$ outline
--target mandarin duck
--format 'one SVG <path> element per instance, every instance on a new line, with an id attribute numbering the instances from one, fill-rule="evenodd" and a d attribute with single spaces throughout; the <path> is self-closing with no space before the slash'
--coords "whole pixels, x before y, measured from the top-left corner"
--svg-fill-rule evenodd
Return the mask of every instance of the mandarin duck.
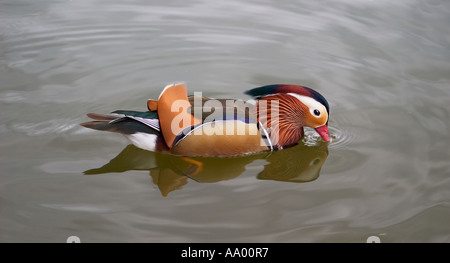
<path id="1" fill-rule="evenodd" d="M 279 84 L 259 87 L 244 92 L 255 99 L 247 101 L 239 100 L 213 99 L 196 95 L 188 97 L 186 85 L 182 83 L 168 85 L 164 88 L 157 100 L 148 99 L 147 103 L 148 111 L 144 112 L 125 110 L 117 110 L 108 115 L 91 113 L 86 115 L 95 120 L 80 124 L 91 129 L 121 133 L 130 139 L 133 144 L 139 148 L 146 150 L 190 157 L 227 157 L 245 155 L 265 151 L 279 150 L 297 144 L 304 134 L 304 127 L 314 128 L 324 141 L 330 141 L 328 130 L 329 105 L 325 98 L 315 90 L 303 86 Z"/>

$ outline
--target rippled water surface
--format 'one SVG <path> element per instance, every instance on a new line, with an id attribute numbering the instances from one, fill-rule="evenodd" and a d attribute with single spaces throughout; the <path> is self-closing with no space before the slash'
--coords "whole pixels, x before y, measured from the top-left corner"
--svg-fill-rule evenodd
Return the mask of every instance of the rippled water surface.
<path id="1" fill-rule="evenodd" d="M 1 0 L 0 8 L 0 242 L 65 242 L 67 237 L 75 235 L 85 242 L 365 242 L 368 236 L 379 236 L 382 242 L 450 242 L 450 134 L 450 2 L 441 0 L 357 1 L 142 1 L 99 1 Z M 247 98 L 243 91 L 258 86 L 277 83 L 301 84 L 316 89 L 327 98 L 331 106 L 330 127 L 332 142 L 325 145 L 310 129 L 298 146 L 274 153 L 223 159 L 196 159 L 204 165 L 200 171 L 181 158 L 143 151 L 133 146 L 122 136 L 85 129 L 77 124 L 88 120 L 87 112 L 107 113 L 117 109 L 146 110 L 146 99 L 157 97 L 164 86 L 177 81 L 186 81 L 190 92 L 202 91 L 203 95 L 222 98 Z"/>

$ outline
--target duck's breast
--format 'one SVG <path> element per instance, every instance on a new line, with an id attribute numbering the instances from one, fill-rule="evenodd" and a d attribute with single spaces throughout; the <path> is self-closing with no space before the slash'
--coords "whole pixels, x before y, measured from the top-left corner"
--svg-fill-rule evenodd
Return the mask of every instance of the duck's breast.
<path id="1" fill-rule="evenodd" d="M 248 123 L 238 120 L 221 120 L 219 121 L 209 122 L 198 126 L 177 142 L 175 146 L 171 149 L 171 153 L 178 155 L 191 156 L 218 157 L 227 157 L 236 156 L 268 150 L 268 146 L 262 137 L 256 123 Z"/>

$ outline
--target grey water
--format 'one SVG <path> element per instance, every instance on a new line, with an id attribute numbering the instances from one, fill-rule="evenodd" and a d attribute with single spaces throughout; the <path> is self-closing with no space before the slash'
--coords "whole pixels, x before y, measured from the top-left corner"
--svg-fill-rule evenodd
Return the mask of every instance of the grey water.
<path id="1" fill-rule="evenodd" d="M 368 0 L 310 1 L 277 0 L 253 1 L 196 1 L 0 0 L 0 242 L 65 242 L 69 236 L 77 236 L 84 242 L 364 242 L 371 236 L 379 237 L 382 242 L 450 242 L 450 1 L 426 0 L 372 1 Z M 281 83 L 303 85 L 317 90 L 326 97 L 331 107 L 329 124 L 332 141 L 326 145 L 310 129 L 299 145 L 278 152 L 234 158 L 189 160 L 140 150 L 120 135 L 85 129 L 78 124 L 87 121 L 86 112 L 107 113 L 117 109 L 146 110 L 146 99 L 157 98 L 164 86 L 176 82 L 186 82 L 189 92 L 202 91 L 204 96 L 249 99 L 243 91 L 258 86 Z M 196 162 L 202 163 L 201 169 L 189 169 Z"/>

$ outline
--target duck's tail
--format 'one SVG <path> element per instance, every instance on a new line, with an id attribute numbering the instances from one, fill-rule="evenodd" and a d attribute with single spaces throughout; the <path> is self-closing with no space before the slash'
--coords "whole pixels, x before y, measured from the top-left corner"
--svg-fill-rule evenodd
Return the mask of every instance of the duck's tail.
<path id="1" fill-rule="evenodd" d="M 160 152 L 164 152 L 168 150 L 163 137 L 160 131 L 158 116 L 157 112 L 142 112 L 118 110 L 109 115 L 90 113 L 86 115 L 95 120 L 79 124 L 84 127 L 96 130 L 120 133 L 129 138 L 134 145 L 142 149 Z"/>

